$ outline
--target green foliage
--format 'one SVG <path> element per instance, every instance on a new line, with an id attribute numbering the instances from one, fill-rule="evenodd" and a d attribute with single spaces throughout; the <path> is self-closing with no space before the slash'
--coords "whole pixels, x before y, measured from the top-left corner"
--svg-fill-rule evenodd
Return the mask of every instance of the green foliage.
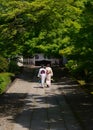
<path id="1" fill-rule="evenodd" d="M 0 73 L 0 94 L 4 93 L 7 87 L 11 81 L 11 78 L 12 74 L 8 73 Z"/>
<path id="2" fill-rule="evenodd" d="M 0 72 L 6 72 L 8 69 L 8 63 L 7 59 L 1 56 L 0 57 Z"/>
<path id="3" fill-rule="evenodd" d="M 6 57 L 12 57 L 20 54 L 24 56 L 24 57 L 32 55 L 37 52 L 42 52 L 46 54 L 47 55 L 52 55 L 56 57 L 64 55 L 68 60 L 68 65 L 67 65 L 73 73 L 74 72 L 81 71 L 85 76 L 87 71 L 87 77 L 93 74 L 93 68 L 92 70 L 93 62 L 93 58 L 92 60 L 93 54 L 93 16 L 92 18 L 93 12 L 93 2 L 90 0 L 81 0 L 83 1 L 77 0 L 42 0 L 23 0 L 25 1 L 19 0 L 8 0 L 10 1 L 1 0 L 0 3 L 0 53 Z"/>
<path id="4" fill-rule="evenodd" d="M 77 78 L 77 79 L 81 78 L 85 78 L 85 76 L 83 72 L 84 70 L 82 62 L 77 62 L 77 60 L 69 60 L 67 64 L 66 65 L 66 66 L 71 74 L 73 74 L 71 75 Z"/>
<path id="5" fill-rule="evenodd" d="M 68 60 L 68 62 L 66 66 L 70 69 L 71 73 L 75 76 L 83 78 L 87 81 L 93 78 L 93 57 L 93 40 L 92 36 L 93 32 L 93 19 L 92 15 L 93 11 L 93 2 L 92 2 L 88 0 L 80 1 L 76 0 L 75 2 L 66 8 L 71 10 L 69 12 L 65 12 L 65 16 L 67 17 L 64 17 L 65 22 L 64 31 L 68 33 L 68 34 L 64 35 L 62 42 L 61 46 L 60 47 L 59 53 L 62 55 L 66 56 L 66 57 Z M 69 36 L 69 40 L 66 42 L 65 38 L 67 35 Z M 73 7 L 70 9 L 71 5 Z"/>
<path id="6" fill-rule="evenodd" d="M 17 74 L 20 73 L 20 69 L 19 66 L 18 66 L 16 61 L 12 60 L 11 60 L 9 64 L 9 71 L 8 69 L 9 72 Z"/>

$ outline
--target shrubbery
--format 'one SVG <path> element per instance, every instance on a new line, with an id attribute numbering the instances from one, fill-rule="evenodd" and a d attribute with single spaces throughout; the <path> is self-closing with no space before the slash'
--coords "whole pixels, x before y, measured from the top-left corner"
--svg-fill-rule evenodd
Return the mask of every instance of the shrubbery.
<path id="1" fill-rule="evenodd" d="M 16 74 L 20 73 L 20 69 L 18 65 L 17 64 L 16 60 L 10 60 L 10 62 L 5 58 L 1 56 L 0 57 L 0 94 L 4 93 L 7 87 L 11 81 L 13 79 L 14 79 L 15 74 Z"/>
<path id="2" fill-rule="evenodd" d="M 13 76 L 13 74 L 9 73 L 0 73 L 0 94 L 4 93 L 7 87 L 7 86 L 11 81 L 11 76 Z"/>
<path id="3" fill-rule="evenodd" d="M 0 57 L 0 72 L 6 72 L 8 69 L 8 63 L 7 59 L 1 56 Z"/>
<path id="4" fill-rule="evenodd" d="M 12 60 L 11 60 L 9 64 L 9 68 L 8 71 L 12 73 L 18 74 L 20 71 L 20 67 L 18 66 L 16 61 Z"/>
<path id="5" fill-rule="evenodd" d="M 93 68 L 91 63 L 89 68 L 88 64 L 90 64 L 86 62 L 82 63 L 84 62 L 78 62 L 74 60 L 69 60 L 67 64 L 66 63 L 66 67 L 70 70 L 69 71 L 72 75 L 73 76 L 77 79 L 81 79 L 86 81 L 84 82 L 87 82 L 92 81 L 93 77 L 93 71 L 92 67 Z"/>

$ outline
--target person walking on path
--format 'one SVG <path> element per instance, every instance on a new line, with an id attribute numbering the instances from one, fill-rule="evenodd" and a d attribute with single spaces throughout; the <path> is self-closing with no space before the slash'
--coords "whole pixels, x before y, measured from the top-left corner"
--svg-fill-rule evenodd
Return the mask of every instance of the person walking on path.
<path id="1" fill-rule="evenodd" d="M 46 83 L 47 87 L 50 87 L 51 85 L 51 78 L 53 75 L 53 71 L 51 67 L 50 68 L 50 64 L 47 64 L 46 69 Z"/>
<path id="2" fill-rule="evenodd" d="M 41 86 L 42 87 L 44 88 L 45 84 L 46 74 L 46 70 L 43 64 L 39 70 L 38 74 L 38 78 L 40 78 Z"/>

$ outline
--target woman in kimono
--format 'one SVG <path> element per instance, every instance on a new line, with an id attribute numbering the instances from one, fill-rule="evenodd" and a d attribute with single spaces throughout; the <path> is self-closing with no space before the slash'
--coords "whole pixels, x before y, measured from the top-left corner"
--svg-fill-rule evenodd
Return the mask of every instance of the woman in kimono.
<path id="1" fill-rule="evenodd" d="M 42 86 L 44 89 L 45 84 L 46 74 L 46 70 L 44 66 L 42 65 L 40 69 L 39 68 L 38 77 L 39 77 L 41 81 L 40 80 L 41 84 L 41 88 Z"/>
<path id="2" fill-rule="evenodd" d="M 50 87 L 51 85 L 51 78 L 53 75 L 53 71 L 51 67 L 50 68 L 50 64 L 47 64 L 46 69 L 46 83 L 47 87 Z"/>

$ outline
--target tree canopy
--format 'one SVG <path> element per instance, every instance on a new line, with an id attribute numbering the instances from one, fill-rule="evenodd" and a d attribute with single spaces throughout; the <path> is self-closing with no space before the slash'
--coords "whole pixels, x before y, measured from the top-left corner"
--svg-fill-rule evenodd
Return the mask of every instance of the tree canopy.
<path id="1" fill-rule="evenodd" d="M 68 60 L 68 62 L 67 67 L 72 70 L 78 72 L 79 70 L 86 75 L 93 75 L 93 68 L 92 70 L 93 62 L 92 56 L 93 54 L 93 36 L 92 38 L 93 32 L 93 16 L 92 18 L 93 10 L 93 2 L 90 0 L 37 0 L 1 0 L 0 3 L 0 53 L 5 57 L 9 57 L 21 54 L 21 55 L 26 56 L 30 56 L 37 52 L 42 52 L 46 54 L 47 55 L 52 55 L 56 57 L 59 56 L 64 55 Z"/>

